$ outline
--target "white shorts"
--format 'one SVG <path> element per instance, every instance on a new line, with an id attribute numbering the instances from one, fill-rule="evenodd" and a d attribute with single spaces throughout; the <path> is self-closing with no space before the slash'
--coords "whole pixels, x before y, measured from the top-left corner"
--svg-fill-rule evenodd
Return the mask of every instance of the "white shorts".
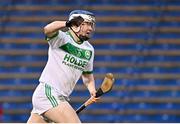
<path id="1" fill-rule="evenodd" d="M 35 90 L 33 94 L 32 100 L 33 108 L 33 109 L 31 113 L 36 113 L 40 115 L 47 111 L 48 110 L 54 107 L 59 106 L 57 105 L 61 102 L 69 101 L 68 98 L 58 94 L 54 89 L 54 88 L 45 83 L 40 83 Z"/>

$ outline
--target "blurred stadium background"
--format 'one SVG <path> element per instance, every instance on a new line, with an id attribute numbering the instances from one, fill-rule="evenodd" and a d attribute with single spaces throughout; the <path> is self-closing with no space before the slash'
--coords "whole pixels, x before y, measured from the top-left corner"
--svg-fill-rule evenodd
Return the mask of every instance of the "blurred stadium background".
<path id="1" fill-rule="evenodd" d="M 95 52 L 94 73 L 96 78 L 97 88 L 103 79 L 105 73 L 110 72 L 114 73 L 116 80 L 112 91 L 104 96 L 101 101 L 90 106 L 80 114 L 81 122 L 107 122 L 112 123 L 117 122 L 180 122 L 180 33 L 180 0 L 0 0 L 0 77 L 0 90 L 1 122 L 26 122 L 32 109 L 31 98 L 34 88 L 37 86 L 39 77 L 47 59 L 47 53 L 48 45 L 45 40 L 42 29 L 48 23 L 54 20 L 66 20 L 70 11 L 74 9 L 86 9 L 95 13 L 97 18 L 96 29 L 96 33 L 91 41 L 95 48 Z M 71 103 L 76 110 L 88 97 L 88 93 L 81 80 L 79 81 L 71 98 Z"/>

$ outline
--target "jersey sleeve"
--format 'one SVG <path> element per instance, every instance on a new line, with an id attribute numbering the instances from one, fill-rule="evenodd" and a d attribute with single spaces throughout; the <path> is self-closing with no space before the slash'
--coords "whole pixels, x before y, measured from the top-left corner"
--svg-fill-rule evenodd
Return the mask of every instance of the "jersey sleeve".
<path id="1" fill-rule="evenodd" d="M 83 72 L 83 74 L 92 74 L 93 73 L 93 69 L 94 59 L 94 48 L 92 51 L 92 55 L 90 61 L 89 60 L 88 64 Z"/>
<path id="2" fill-rule="evenodd" d="M 53 35 L 54 36 L 48 37 L 46 35 L 46 39 L 51 47 L 53 48 L 57 48 L 61 46 L 65 43 L 65 40 L 66 34 L 60 30 Z"/>

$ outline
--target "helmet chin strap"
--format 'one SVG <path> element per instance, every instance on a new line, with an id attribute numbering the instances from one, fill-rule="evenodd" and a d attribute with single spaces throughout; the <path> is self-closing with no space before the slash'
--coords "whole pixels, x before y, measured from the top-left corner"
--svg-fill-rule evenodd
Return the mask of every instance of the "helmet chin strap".
<path id="1" fill-rule="evenodd" d="M 74 32 L 75 33 L 81 32 L 80 31 L 81 27 L 79 26 L 80 27 L 72 28 L 71 28 Z"/>
<path id="2" fill-rule="evenodd" d="M 79 41 L 76 41 L 82 43 L 83 42 L 79 37 L 77 34 L 80 30 L 80 26 L 78 27 L 76 28 L 78 29 L 75 29 L 71 27 L 70 28 L 76 36 L 77 37 L 79 38 Z"/>
<path id="3" fill-rule="evenodd" d="M 83 43 L 85 41 L 89 39 L 88 37 L 79 35 L 79 37 L 77 33 L 80 32 L 81 28 L 81 26 L 74 28 L 70 27 L 70 28 L 74 33 L 80 40 L 79 42 Z"/>

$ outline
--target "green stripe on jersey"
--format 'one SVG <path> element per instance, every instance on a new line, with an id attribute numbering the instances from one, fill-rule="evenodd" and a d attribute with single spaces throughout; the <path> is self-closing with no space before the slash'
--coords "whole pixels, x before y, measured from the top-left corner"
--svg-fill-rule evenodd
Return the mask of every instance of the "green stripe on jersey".
<path id="1" fill-rule="evenodd" d="M 56 107 L 58 104 L 57 100 L 55 98 L 51 93 L 51 87 L 49 85 L 45 84 L 45 93 L 47 97 L 51 103 L 53 107 Z"/>
<path id="2" fill-rule="evenodd" d="M 83 59 L 90 60 L 92 55 L 92 51 L 83 49 L 81 48 L 79 48 L 75 46 L 70 43 L 68 43 L 59 47 L 60 48 L 69 53 L 70 54 L 71 54 L 79 58 Z"/>

